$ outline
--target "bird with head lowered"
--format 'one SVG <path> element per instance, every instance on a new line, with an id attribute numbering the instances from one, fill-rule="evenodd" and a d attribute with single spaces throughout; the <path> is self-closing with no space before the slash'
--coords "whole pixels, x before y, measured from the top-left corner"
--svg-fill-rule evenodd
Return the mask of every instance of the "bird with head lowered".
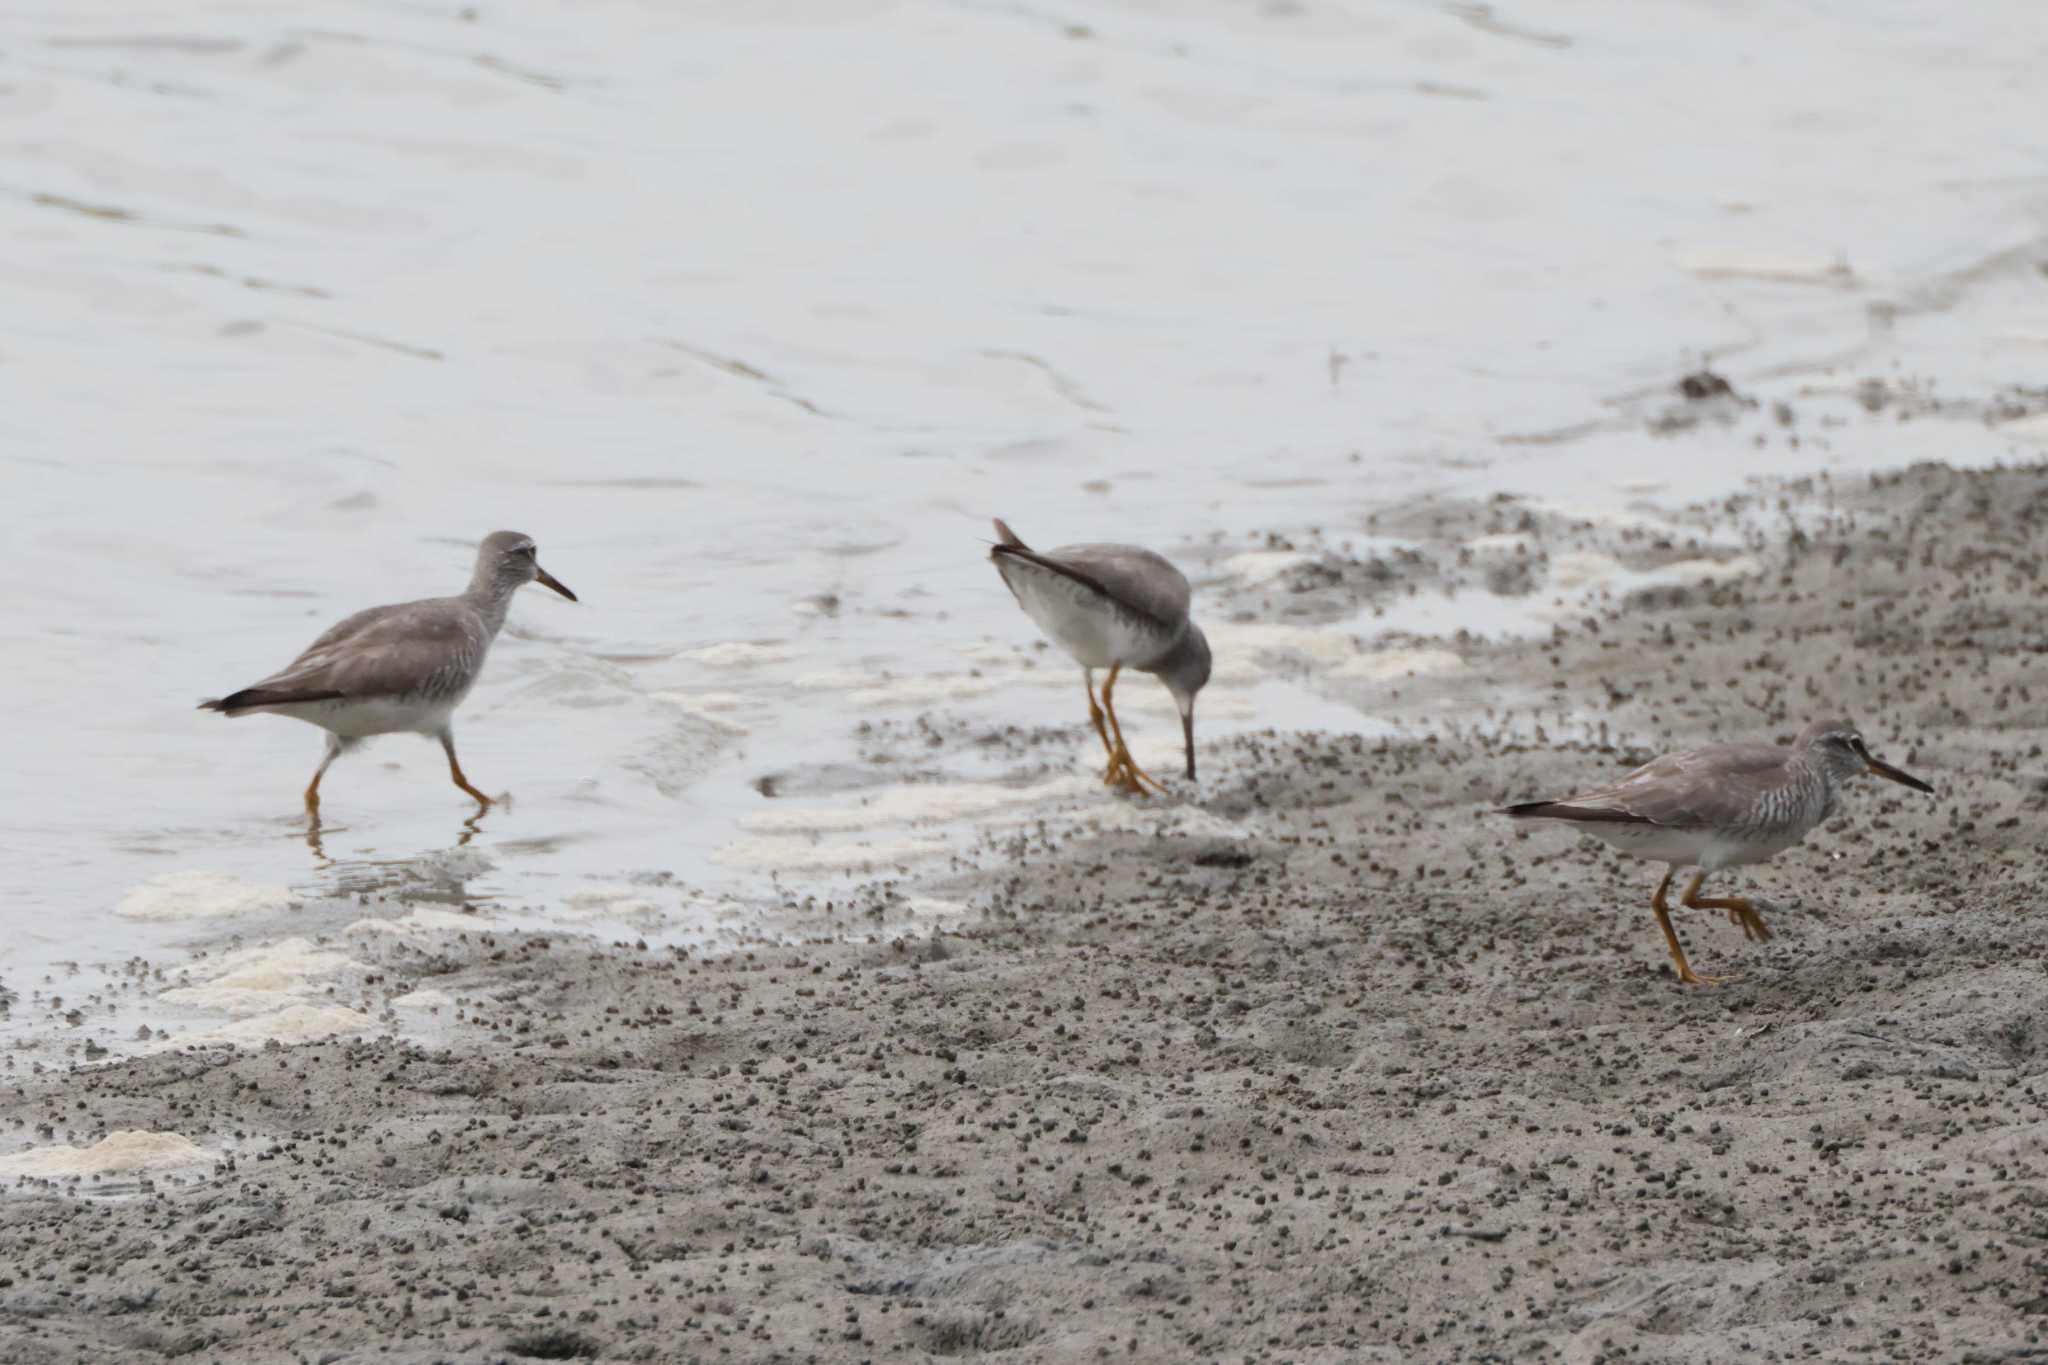
<path id="1" fill-rule="evenodd" d="M 1191 592 L 1187 579 L 1173 564 L 1151 550 L 1124 544 L 1075 544 L 1044 552 L 1032 550 L 998 518 L 990 558 L 1025 613 L 1083 669 L 1090 721 L 1109 755 L 1104 783 L 1137 794 L 1165 786 L 1140 768 L 1130 754 L 1114 711 L 1113 690 L 1122 668 L 1154 674 L 1166 685 L 1183 722 L 1186 778 L 1195 780 L 1194 701 L 1210 677 L 1212 658 L 1206 637 L 1190 618 Z M 1096 668 L 1109 669 L 1097 704 L 1093 676 Z"/>

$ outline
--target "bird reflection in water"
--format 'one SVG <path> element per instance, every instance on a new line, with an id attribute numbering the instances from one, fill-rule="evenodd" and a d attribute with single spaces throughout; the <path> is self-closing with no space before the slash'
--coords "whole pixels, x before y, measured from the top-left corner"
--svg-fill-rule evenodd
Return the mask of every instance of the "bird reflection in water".
<path id="1" fill-rule="evenodd" d="M 350 864 L 355 860 L 337 859 L 327 853 L 324 844 L 324 827 L 315 813 L 309 820 L 304 831 L 304 841 L 316 860 L 316 866 L 323 871 Z M 470 844 L 481 831 L 484 820 L 493 807 L 482 807 L 463 820 L 451 847 L 461 848 Z M 411 858 L 391 861 L 364 862 L 363 866 L 388 867 L 412 863 Z M 509 798 L 501 797 L 495 805 L 509 804 Z M 347 826 L 336 826 L 335 832 L 342 832 Z"/>

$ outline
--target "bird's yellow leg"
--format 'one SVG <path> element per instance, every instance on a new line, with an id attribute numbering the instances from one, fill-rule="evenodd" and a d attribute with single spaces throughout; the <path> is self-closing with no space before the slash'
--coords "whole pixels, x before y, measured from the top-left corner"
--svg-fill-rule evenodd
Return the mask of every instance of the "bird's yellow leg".
<path id="1" fill-rule="evenodd" d="M 1105 784 L 1114 784 L 1117 776 L 1116 750 L 1104 725 L 1104 713 L 1097 702 L 1092 680 L 1092 670 L 1084 668 L 1084 685 L 1087 695 L 1090 721 L 1104 747 L 1109 763 L 1104 775 Z"/>
<path id="2" fill-rule="evenodd" d="M 1756 942 L 1768 941 L 1774 936 L 1749 899 L 1739 897 L 1717 898 L 1700 897 L 1698 893 L 1707 873 L 1701 872 L 1694 877 L 1681 898 L 1681 904 L 1687 908 L 1706 908 L 1727 910 L 1730 921 L 1743 929 L 1747 938 Z"/>
<path id="3" fill-rule="evenodd" d="M 309 820 L 317 828 L 320 806 L 319 787 L 326 771 L 341 751 L 341 743 L 331 737 L 322 761 L 316 770 L 304 793 L 304 804 Z"/>
<path id="4" fill-rule="evenodd" d="M 1670 917 L 1666 894 L 1676 871 L 1676 867 L 1669 867 L 1653 896 L 1652 907 L 1676 968 L 1679 981 L 1684 984 L 1717 985 L 1730 978 L 1716 977 L 1701 977 L 1693 972 L 1678 940 Z"/>
<path id="5" fill-rule="evenodd" d="M 1110 771 L 1105 778 L 1106 783 L 1120 786 L 1136 794 L 1146 794 L 1146 782 L 1163 793 L 1167 790 L 1163 784 L 1139 768 L 1129 752 L 1114 712 L 1112 693 L 1121 665 L 1113 665 L 1102 689 L 1102 702 L 1114 739 Z"/>
<path id="6" fill-rule="evenodd" d="M 449 762 L 451 777 L 454 783 L 486 808 L 494 804 L 494 800 L 478 789 L 469 782 L 461 769 L 452 740 L 452 735 L 444 734 L 440 737 Z"/>

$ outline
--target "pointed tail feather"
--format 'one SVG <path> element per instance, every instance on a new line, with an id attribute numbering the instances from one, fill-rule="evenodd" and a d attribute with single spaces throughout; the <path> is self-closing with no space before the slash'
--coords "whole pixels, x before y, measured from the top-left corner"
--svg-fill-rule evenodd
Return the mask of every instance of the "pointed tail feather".
<path id="1" fill-rule="evenodd" d="M 315 702 L 342 698 L 344 694 L 337 690 L 300 691 L 254 688 L 245 688 L 224 698 L 204 700 L 198 704 L 198 709 L 217 712 L 232 717 L 254 709 L 283 704 Z"/>
<path id="2" fill-rule="evenodd" d="M 1503 808 L 1494 809 L 1491 813 L 1505 815 L 1516 818 L 1535 818 L 1547 814 L 1553 803 L 1545 800 L 1514 804 Z"/>
<path id="3" fill-rule="evenodd" d="M 993 524 L 998 540 L 999 547 L 1011 549 L 1028 550 L 1029 548 L 1007 525 L 1001 518 L 994 518 Z"/>
<path id="4" fill-rule="evenodd" d="M 1586 823 L 1652 823 L 1643 817 L 1624 810 L 1590 806 L 1581 806 L 1559 801 L 1533 801 L 1497 809 L 1493 813 L 1520 819 L 1543 818 Z"/>

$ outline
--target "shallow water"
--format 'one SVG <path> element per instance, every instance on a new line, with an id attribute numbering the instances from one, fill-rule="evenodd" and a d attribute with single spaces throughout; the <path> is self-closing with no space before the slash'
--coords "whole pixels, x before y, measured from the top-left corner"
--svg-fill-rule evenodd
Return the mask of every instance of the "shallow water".
<path id="1" fill-rule="evenodd" d="M 1037 542 L 1133 538 L 1184 559 L 1204 595 L 1258 570 L 1232 556 L 1313 527 L 1364 545 L 1372 512 L 1412 496 L 1517 493 L 1601 517 L 1645 517 L 1755 475 L 2035 457 L 2044 438 L 2038 377 L 2048 353 L 2048 189 L 2038 83 L 2047 50 L 2023 0 L 1949 13 L 1841 1 L 1805 7 L 1105 4 L 1067 12 L 1025 4 L 429 7 L 56 5 L 1 15 L 5 338 L 0 355 L 0 537 L 17 585 L 3 624 L 10 733 L 0 983 L 20 994 L 11 1037 L 125 1047 L 141 1020 L 205 1027 L 160 1001 L 64 1013 L 109 979 L 62 965 L 182 960 L 171 946 L 341 929 L 340 906 L 380 894 L 659 939 L 843 931 L 785 908 L 946 847 L 946 833 L 1103 798 L 996 752 L 948 745 L 902 775 L 951 797 L 873 796 L 859 726 L 923 717 L 1075 729 L 1074 775 L 1088 756 L 1072 671 L 1042 654 L 981 553 L 992 513 Z M 392 736 L 335 766 L 317 851 L 297 810 L 320 736 L 274 717 L 227 723 L 191 707 L 271 671 L 347 610 L 459 588 L 483 532 L 522 528 L 582 604 L 524 593 L 457 731 L 471 776 L 516 801 L 473 822 L 429 742 Z M 1380 728 L 1317 687 L 1333 656 L 1225 659 L 1200 712 L 1206 736 L 1255 726 Z M 1524 606 L 1465 596 L 1331 627 L 1339 635 L 1517 628 Z M 1678 376 L 1706 362 L 1763 405 L 1654 435 Z M 1177 730 L 1154 684 L 1126 688 L 1140 758 L 1172 771 Z M 1857 400 L 1866 379 L 1920 392 L 1914 421 Z"/>

